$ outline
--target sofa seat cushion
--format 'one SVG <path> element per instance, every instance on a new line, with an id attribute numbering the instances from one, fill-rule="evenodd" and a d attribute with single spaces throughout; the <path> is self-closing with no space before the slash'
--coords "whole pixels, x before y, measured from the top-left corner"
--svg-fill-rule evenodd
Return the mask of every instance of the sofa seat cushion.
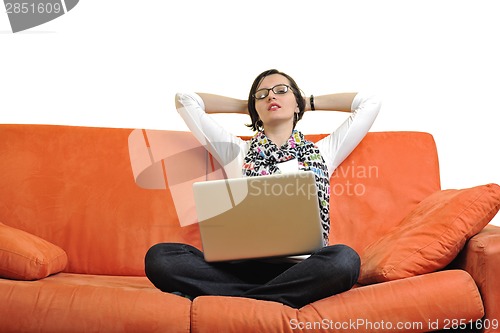
<path id="1" fill-rule="evenodd" d="M 37 236 L 13 227 L 0 223 L 0 277 L 11 279 L 24 280 L 35 280 L 44 278 L 52 274 L 60 272 L 66 267 L 68 259 L 65 251 L 58 246 Z"/>
<path id="2" fill-rule="evenodd" d="M 244 327 L 253 332 L 395 332 L 423 332 L 450 327 L 453 320 L 475 321 L 483 317 L 484 311 L 480 294 L 472 278 L 466 271 L 452 270 L 433 273 L 401 280 L 361 287 L 315 302 L 300 309 L 295 309 L 279 303 L 234 297 L 216 297 L 210 296 L 198 297 L 193 302 L 191 331 L 195 333 L 208 332 L 242 332 Z"/>
<path id="3" fill-rule="evenodd" d="M 42 280 L 29 282 L 0 279 L 0 294 L 4 295 L 0 309 L 0 318 L 9 318 L 9 320 L 0 320 L 0 332 L 131 332 L 190 332 L 190 311 L 191 301 L 182 297 L 161 292 L 157 289 L 144 277 L 129 277 L 73 274 L 61 273 Z"/>
<path id="4" fill-rule="evenodd" d="M 367 247 L 363 253 L 361 271 L 359 283 L 366 284 L 394 280 L 431 272 L 444 268 L 456 257 L 467 241 L 485 227 L 498 211 L 500 207 L 500 186 L 496 184 L 489 184 L 465 189 L 438 191 L 420 202 L 415 209 L 406 216 L 400 224 L 387 234 Z"/>

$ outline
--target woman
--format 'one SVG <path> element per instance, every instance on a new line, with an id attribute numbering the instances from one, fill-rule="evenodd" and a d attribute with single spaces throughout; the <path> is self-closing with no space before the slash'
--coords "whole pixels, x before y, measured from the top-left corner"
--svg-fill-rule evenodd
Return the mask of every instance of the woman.
<path id="1" fill-rule="evenodd" d="M 348 290 L 357 282 L 360 266 L 359 255 L 345 244 L 328 245 L 329 225 L 329 180 L 332 173 L 360 142 L 374 122 L 380 108 L 380 102 L 374 98 L 355 93 L 333 94 L 304 98 L 297 84 L 289 75 L 273 69 L 261 73 L 254 81 L 247 101 L 209 94 L 176 94 L 176 105 L 179 113 L 197 139 L 204 145 L 223 167 L 228 177 L 255 176 L 298 170 L 313 170 L 316 176 L 320 209 L 323 227 L 324 247 L 302 260 L 249 260 L 234 262 L 206 263 L 202 252 L 190 245 L 173 243 L 164 243 L 153 246 L 146 255 L 145 264 L 146 275 L 156 287 L 165 292 L 177 293 L 191 298 L 204 295 L 238 296 L 279 302 L 297 308 L 326 297 Z M 334 132 L 315 144 L 306 140 L 294 127 L 306 111 L 313 111 L 317 109 L 351 112 L 350 117 Z M 249 113 L 251 121 L 250 127 L 257 132 L 251 140 L 245 141 L 232 135 L 209 117 L 209 113 Z"/>

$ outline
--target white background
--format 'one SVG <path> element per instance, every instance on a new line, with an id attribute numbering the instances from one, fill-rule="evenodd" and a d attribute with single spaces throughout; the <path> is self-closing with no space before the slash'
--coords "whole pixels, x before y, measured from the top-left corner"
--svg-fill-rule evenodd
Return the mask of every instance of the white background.
<path id="1" fill-rule="evenodd" d="M 24 32 L 13 34 L 3 7 L 0 13 L 0 123 L 30 123 L 161 129 L 186 129 L 176 113 L 173 100 L 175 92 L 183 90 L 217 93 L 245 99 L 254 78 L 265 69 L 275 68 L 287 72 L 297 81 L 306 95 L 351 91 L 368 91 L 381 96 L 384 105 L 372 131 L 405 130 L 430 132 L 434 135 L 440 156 L 442 188 L 462 188 L 500 181 L 499 133 L 498 129 L 500 60 L 498 1 L 425 0 L 415 1 L 364 0 L 334 1 L 239 1 L 81 0 L 75 8 L 62 17 Z M 343 118 L 335 112 L 307 113 L 299 127 L 305 132 L 331 132 Z M 234 115 L 219 119 L 237 134 L 249 134 L 246 116 Z M 493 223 L 500 224 L 498 215 Z"/>

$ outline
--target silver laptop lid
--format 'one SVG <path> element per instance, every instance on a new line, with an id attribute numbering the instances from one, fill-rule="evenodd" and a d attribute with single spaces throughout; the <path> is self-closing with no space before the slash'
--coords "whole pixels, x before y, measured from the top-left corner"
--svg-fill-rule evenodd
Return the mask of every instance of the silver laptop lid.
<path id="1" fill-rule="evenodd" d="M 194 183 L 193 188 L 204 254 L 207 261 L 220 261 L 305 254 L 311 253 L 322 246 L 322 232 L 314 173 L 301 171 L 287 174 L 219 180 Z"/>

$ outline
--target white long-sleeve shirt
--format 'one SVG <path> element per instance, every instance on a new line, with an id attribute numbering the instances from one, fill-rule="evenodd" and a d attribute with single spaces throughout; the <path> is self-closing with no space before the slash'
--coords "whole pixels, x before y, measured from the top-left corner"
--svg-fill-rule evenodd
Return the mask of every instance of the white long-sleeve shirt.
<path id="1" fill-rule="evenodd" d="M 210 115 L 206 113 L 204 103 L 201 97 L 195 93 L 178 93 L 175 98 L 183 106 L 178 108 L 179 113 L 193 134 L 209 151 L 225 170 L 227 177 L 232 178 L 243 177 L 242 168 L 244 159 L 249 149 L 249 142 L 242 139 L 232 134 L 214 120 Z M 375 97 L 358 93 L 352 103 L 350 116 L 333 132 L 316 143 L 327 165 L 330 175 L 354 149 L 364 137 L 371 127 L 377 116 L 382 103 Z"/>

